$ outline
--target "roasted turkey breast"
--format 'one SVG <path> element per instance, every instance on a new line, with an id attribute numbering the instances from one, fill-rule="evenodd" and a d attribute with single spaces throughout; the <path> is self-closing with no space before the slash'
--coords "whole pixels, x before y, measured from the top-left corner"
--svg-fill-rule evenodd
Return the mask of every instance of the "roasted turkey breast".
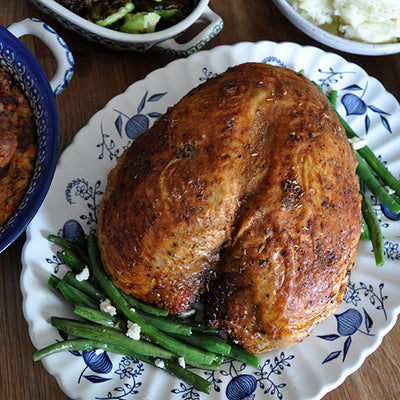
<path id="1" fill-rule="evenodd" d="M 360 200 L 355 158 L 343 128 L 323 95 L 307 78 L 288 69 L 259 63 L 247 63 L 232 68 L 192 90 L 128 148 L 109 175 L 107 188 L 99 208 L 99 243 L 105 269 L 117 286 L 127 293 L 176 313 L 186 310 L 202 296 L 207 323 L 226 331 L 247 350 L 256 353 L 277 347 L 289 347 L 302 340 L 324 319 L 333 313 L 344 296 L 361 229 Z"/>

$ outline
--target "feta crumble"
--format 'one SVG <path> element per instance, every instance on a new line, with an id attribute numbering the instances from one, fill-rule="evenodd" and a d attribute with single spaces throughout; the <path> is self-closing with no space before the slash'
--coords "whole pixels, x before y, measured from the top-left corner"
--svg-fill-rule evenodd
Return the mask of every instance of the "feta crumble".
<path id="1" fill-rule="evenodd" d="M 354 150 L 358 150 L 366 146 L 367 144 L 367 143 L 366 139 L 357 137 L 353 137 L 348 139 L 349 143 L 350 143 Z"/>
<path id="2" fill-rule="evenodd" d="M 128 328 L 126 335 L 127 336 L 134 340 L 138 340 L 140 339 L 140 335 L 141 329 L 139 325 L 138 324 L 128 320 L 127 326 Z"/>
<path id="3" fill-rule="evenodd" d="M 111 301 L 107 298 L 100 303 L 100 310 L 113 316 L 116 315 L 116 308 L 112 305 Z"/>
<path id="4" fill-rule="evenodd" d="M 76 280 L 80 282 L 88 280 L 89 276 L 90 276 L 89 269 L 86 265 L 81 272 L 75 275 Z"/>
<path id="5" fill-rule="evenodd" d="M 178 364 L 183 368 L 185 368 L 185 361 L 184 357 L 179 357 L 178 360 Z"/>
<path id="6" fill-rule="evenodd" d="M 164 361 L 160 359 L 156 359 L 155 362 L 155 366 L 162 369 L 165 367 Z"/>

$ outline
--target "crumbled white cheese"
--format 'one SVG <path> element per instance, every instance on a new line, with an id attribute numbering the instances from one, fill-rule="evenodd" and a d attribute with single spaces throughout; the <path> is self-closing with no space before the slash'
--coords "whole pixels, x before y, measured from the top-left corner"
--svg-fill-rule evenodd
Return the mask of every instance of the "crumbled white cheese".
<path id="1" fill-rule="evenodd" d="M 104 351 L 103 349 L 96 349 L 95 352 L 96 355 L 99 355 L 105 352 Z"/>
<path id="2" fill-rule="evenodd" d="M 178 364 L 183 368 L 185 368 L 185 361 L 184 357 L 179 357 L 178 360 Z"/>
<path id="3" fill-rule="evenodd" d="M 156 359 L 155 362 L 155 366 L 162 369 L 165 367 L 164 361 L 159 359 Z"/>
<path id="4" fill-rule="evenodd" d="M 127 326 L 128 328 L 126 335 L 127 336 L 134 340 L 138 340 L 140 339 L 140 335 L 141 329 L 139 325 L 128 320 Z"/>
<path id="5" fill-rule="evenodd" d="M 348 139 L 349 143 L 350 143 L 354 150 L 358 150 L 366 146 L 367 144 L 367 143 L 366 139 L 357 137 L 353 137 Z"/>
<path id="6" fill-rule="evenodd" d="M 191 309 L 184 311 L 179 314 L 178 317 L 184 319 L 185 319 L 192 316 L 196 313 L 196 310 L 194 309 Z"/>
<path id="7" fill-rule="evenodd" d="M 113 316 L 116 315 L 116 308 L 112 305 L 111 301 L 107 298 L 100 303 L 100 310 Z"/>
<path id="8" fill-rule="evenodd" d="M 89 269 L 86 265 L 81 272 L 75 275 L 76 280 L 81 282 L 84 281 L 88 280 L 90 275 Z"/>
<path id="9" fill-rule="evenodd" d="M 394 190 L 388 186 L 385 186 L 385 188 L 389 195 L 395 194 L 396 193 L 395 190 Z"/>
<path id="10" fill-rule="evenodd" d="M 135 308 L 131 307 L 130 310 L 130 311 L 135 312 L 136 312 Z"/>

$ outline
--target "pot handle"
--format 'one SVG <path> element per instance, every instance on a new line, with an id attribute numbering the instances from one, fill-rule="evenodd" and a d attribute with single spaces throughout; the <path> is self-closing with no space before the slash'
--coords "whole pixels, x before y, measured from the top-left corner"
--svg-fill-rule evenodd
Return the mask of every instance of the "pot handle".
<path id="1" fill-rule="evenodd" d="M 53 92 L 56 97 L 62 92 L 69 83 L 72 77 L 74 70 L 74 60 L 71 52 L 62 38 L 47 24 L 35 18 L 26 18 L 13 23 L 7 27 L 8 31 L 18 38 L 24 35 L 32 35 L 38 38 L 45 43 L 53 54 L 57 62 L 57 66 L 55 74 L 49 83 Z"/>
<path id="2" fill-rule="evenodd" d="M 208 25 L 192 39 L 185 43 L 179 43 L 173 38 L 167 40 L 156 44 L 155 47 L 158 47 L 169 53 L 180 56 L 187 56 L 198 51 L 208 42 L 222 30 L 224 22 L 222 18 L 207 6 L 199 18 L 195 23 L 204 22 L 208 23 Z"/>

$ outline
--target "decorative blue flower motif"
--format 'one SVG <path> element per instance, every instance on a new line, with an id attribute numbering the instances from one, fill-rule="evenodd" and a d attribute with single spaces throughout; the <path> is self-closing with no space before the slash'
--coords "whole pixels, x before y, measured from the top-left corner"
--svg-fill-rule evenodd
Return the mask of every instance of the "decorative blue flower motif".
<path id="1" fill-rule="evenodd" d="M 267 64 L 275 65 L 277 66 L 286 67 L 285 63 L 281 60 L 274 56 L 269 56 L 265 58 L 260 62 Z"/>
<path id="2" fill-rule="evenodd" d="M 335 341 L 341 338 L 345 338 L 342 349 L 331 352 L 321 363 L 324 364 L 336 359 L 341 355 L 343 363 L 348 353 L 352 340 L 353 335 L 360 333 L 369 336 L 374 336 L 371 332 L 374 323 L 371 317 L 364 307 L 362 307 L 362 313 L 354 308 L 350 308 L 340 314 L 335 314 L 337 325 L 337 333 L 317 336 L 318 338 L 329 341 Z M 344 303 L 350 303 L 356 306 L 364 299 L 369 299 L 369 303 L 375 307 L 375 310 L 382 311 L 386 320 L 387 318 L 386 311 L 384 305 L 384 301 L 388 298 L 383 293 L 384 283 L 379 284 L 379 293 L 376 293 L 372 285 L 367 285 L 361 281 L 358 287 L 353 283 L 349 282 L 348 286 L 348 290 L 344 298 Z M 361 328 L 364 323 L 364 329 Z M 359 296 L 363 293 L 363 297 Z"/>
<path id="3" fill-rule="evenodd" d="M 339 72 L 335 71 L 331 68 L 329 68 L 329 71 L 324 71 L 320 68 L 318 69 L 319 73 L 323 75 L 323 78 L 318 79 L 319 85 L 322 89 L 326 90 L 333 85 L 337 83 L 341 79 L 343 79 L 344 74 L 353 74 L 356 72 L 352 71 L 341 71 Z"/>
<path id="4" fill-rule="evenodd" d="M 374 336 L 370 332 L 373 322 L 367 311 L 363 308 L 364 314 L 365 331 L 360 329 L 363 321 L 363 317 L 359 311 L 353 308 L 351 308 L 340 314 L 335 315 L 337 322 L 337 330 L 338 334 L 322 335 L 317 337 L 325 340 L 332 341 L 336 340 L 342 337 L 347 337 L 343 345 L 343 349 L 341 350 L 331 352 L 322 362 L 322 364 L 329 362 L 337 358 L 343 353 L 342 361 L 344 362 L 348 353 L 352 340 L 352 336 L 358 332 L 362 333 L 369 336 Z"/>
<path id="5" fill-rule="evenodd" d="M 121 380 L 124 380 L 123 386 L 118 386 L 114 388 L 115 396 L 112 392 L 108 392 L 107 397 L 96 397 L 96 399 L 109 399 L 107 400 L 113 399 L 117 400 L 128 399 L 132 398 L 132 396 L 138 394 L 139 392 L 137 389 L 143 384 L 136 379 L 143 374 L 144 370 L 144 365 L 141 361 L 136 359 L 129 356 L 125 356 L 121 358 L 118 368 L 114 372 L 118 375 Z M 130 380 L 127 382 L 126 380 Z"/>
<path id="6" fill-rule="evenodd" d="M 75 204 L 75 201 L 73 199 L 74 196 L 87 202 L 87 206 L 89 210 L 88 215 L 81 215 L 80 218 L 86 221 L 88 225 L 92 225 L 93 223 L 97 223 L 97 207 L 99 202 L 99 198 L 103 195 L 103 192 L 99 190 L 101 185 L 101 181 L 99 179 L 94 186 L 91 186 L 88 181 L 82 178 L 78 178 L 71 181 L 67 186 L 65 192 L 66 199 L 69 204 Z"/>
<path id="7" fill-rule="evenodd" d="M 393 261 L 399 261 L 400 259 L 399 243 L 395 243 L 387 241 L 384 244 L 384 250 L 385 256 L 389 259 Z"/>
<path id="8" fill-rule="evenodd" d="M 252 400 L 256 397 L 254 393 L 257 388 L 257 380 L 254 376 L 246 374 L 247 375 L 239 375 L 233 378 L 229 383 L 226 389 L 226 397 L 230 400 Z"/>
<path id="9" fill-rule="evenodd" d="M 387 315 L 386 310 L 384 304 L 388 297 L 383 294 L 384 283 L 379 284 L 379 293 L 376 293 L 372 285 L 368 285 L 361 281 L 358 286 L 350 281 L 349 280 L 348 289 L 343 300 L 346 303 L 351 303 L 356 307 L 361 300 L 362 299 L 359 295 L 363 294 L 363 298 L 368 299 L 371 305 L 375 306 L 375 309 L 383 312 L 386 321 Z"/>
<path id="10" fill-rule="evenodd" d="M 71 241 L 77 236 L 83 234 L 84 232 L 81 225 L 75 219 L 70 219 L 65 222 L 62 228 L 58 231 L 58 235 L 66 239 Z M 46 258 L 46 263 L 54 265 L 54 273 L 58 273 L 61 265 L 64 265 L 64 263 L 59 257 L 57 252 L 57 255 L 53 255 L 52 258 Z"/>
<path id="11" fill-rule="evenodd" d="M 125 134 L 130 141 L 121 149 L 117 147 L 115 141 L 110 138 L 110 134 L 105 133 L 101 123 L 101 132 L 102 142 L 96 146 L 102 150 L 98 158 L 103 160 L 105 152 L 107 152 L 110 160 L 118 160 L 122 150 L 129 146 L 131 142 L 136 139 L 150 127 L 150 118 L 158 118 L 163 114 L 156 112 L 151 112 L 145 113 L 143 112 L 148 102 L 155 102 L 160 100 L 168 93 L 166 92 L 157 93 L 150 96 L 149 95 L 148 91 L 146 91 L 137 108 L 137 113 L 131 117 L 118 110 L 114 110 L 118 113 L 118 116 L 114 122 L 114 125 L 120 138 Z M 124 126 L 124 120 L 126 121 Z"/>
<path id="12" fill-rule="evenodd" d="M 364 89 L 356 84 L 350 85 L 341 90 L 345 90 L 353 92 L 362 92 L 359 96 L 353 93 L 347 93 L 340 99 L 346 111 L 346 116 L 355 115 L 365 115 L 365 129 L 366 133 L 368 133 L 371 121 L 371 120 L 368 114 L 369 110 L 380 115 L 381 122 L 383 126 L 388 132 L 392 133 L 389 121 L 386 117 L 391 115 L 384 111 L 373 105 L 367 105 L 362 98 L 365 94 L 368 86 L 368 82 L 367 82 Z"/>
<path id="13" fill-rule="evenodd" d="M 214 77 L 216 77 L 218 74 L 211 71 L 209 71 L 207 67 L 204 67 L 202 70 L 204 76 L 202 76 L 198 79 L 202 82 Z"/>
<path id="14" fill-rule="evenodd" d="M 79 235 L 83 235 L 84 233 L 83 229 L 79 222 L 73 219 L 70 219 L 65 222 L 61 231 L 59 234 L 64 238 L 71 241 L 72 240 L 77 236 Z"/>
<path id="15" fill-rule="evenodd" d="M 389 219 L 393 221 L 399 221 L 400 219 L 400 213 L 396 213 L 392 211 L 384 205 L 382 203 L 381 208 L 381 209 L 384 215 Z"/>
<path id="16" fill-rule="evenodd" d="M 113 379 L 98 375 L 101 374 L 106 375 L 113 369 L 113 365 L 107 353 L 103 351 L 98 352 L 94 350 L 85 350 L 81 352 L 79 351 L 69 351 L 69 353 L 77 357 L 82 357 L 85 364 L 85 366 L 78 378 L 78 384 L 84 378 L 92 383 L 96 384 L 105 382 Z M 59 329 L 59 334 L 63 340 L 68 340 L 68 335 L 64 332 Z M 97 374 L 85 374 L 86 370 L 90 370 Z"/>
<path id="17" fill-rule="evenodd" d="M 84 378 L 92 383 L 101 383 L 107 381 L 111 379 L 103 376 L 95 375 L 98 374 L 108 374 L 112 369 L 113 365 L 107 353 L 105 352 L 99 352 L 91 350 L 92 351 L 83 351 L 81 355 L 79 352 L 73 352 L 77 355 L 82 356 L 86 366 L 82 371 L 77 382 L 80 383 L 81 379 Z M 97 374 L 93 374 L 85 375 L 85 370 L 89 369 Z"/>

